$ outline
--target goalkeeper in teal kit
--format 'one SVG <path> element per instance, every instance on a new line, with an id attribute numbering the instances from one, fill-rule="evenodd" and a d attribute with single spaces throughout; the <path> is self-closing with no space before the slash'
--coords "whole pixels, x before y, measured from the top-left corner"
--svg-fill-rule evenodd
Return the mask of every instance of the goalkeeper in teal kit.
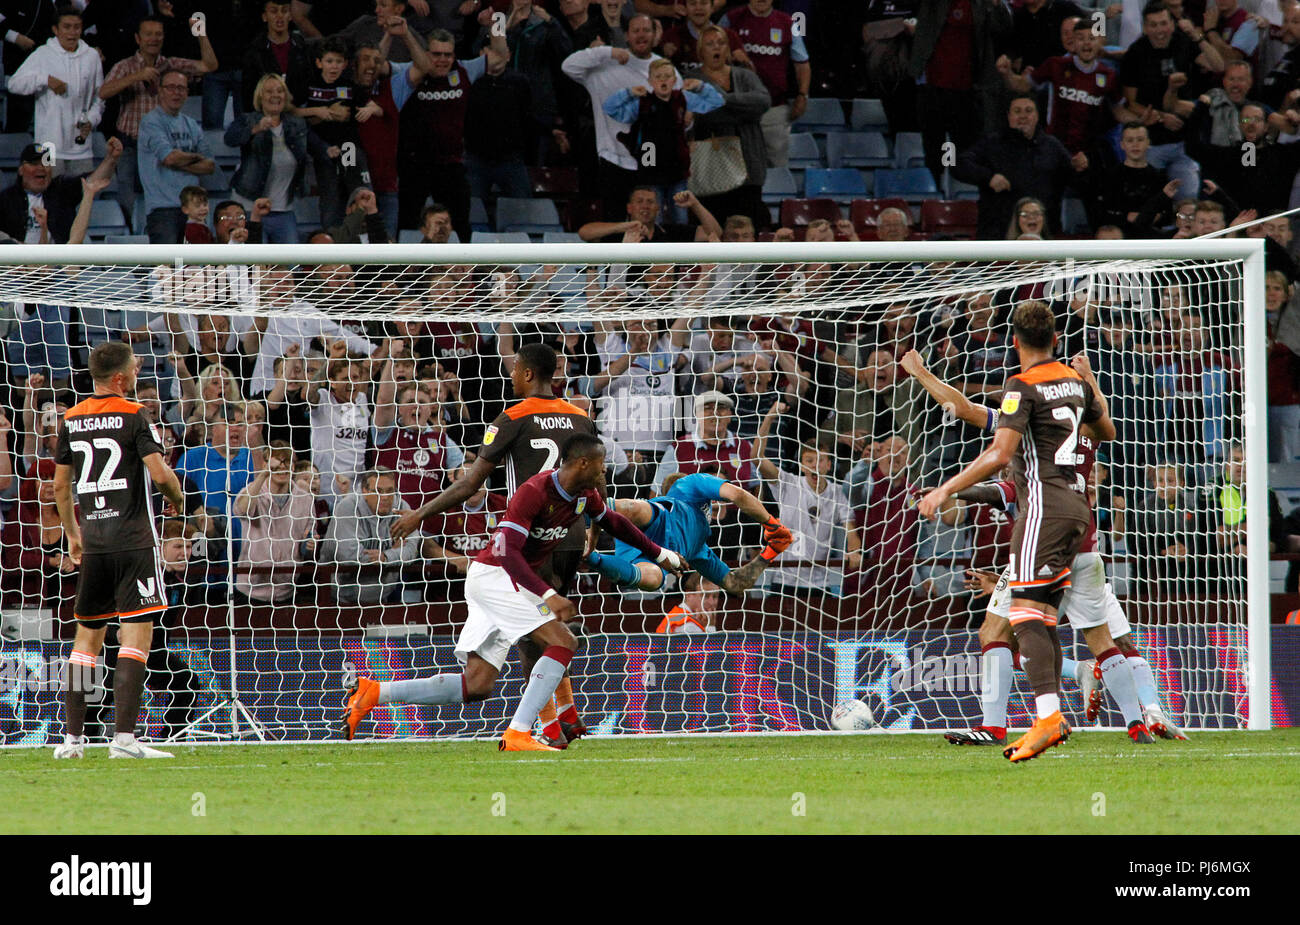
<path id="1" fill-rule="evenodd" d="M 674 474 L 665 481 L 663 494 L 650 500 L 617 500 L 616 510 L 635 524 L 649 537 L 678 551 L 694 570 L 730 594 L 739 594 L 751 588 L 765 569 L 794 540 L 791 532 L 750 492 L 717 476 L 697 473 L 689 475 Z M 709 517 L 714 502 L 734 504 L 746 516 L 763 525 L 766 547 L 749 562 L 733 570 L 708 545 L 711 532 Z M 588 557 L 588 565 L 620 587 L 656 590 L 662 587 L 664 579 L 663 569 L 630 545 L 617 540 L 615 554 L 593 552 Z"/>

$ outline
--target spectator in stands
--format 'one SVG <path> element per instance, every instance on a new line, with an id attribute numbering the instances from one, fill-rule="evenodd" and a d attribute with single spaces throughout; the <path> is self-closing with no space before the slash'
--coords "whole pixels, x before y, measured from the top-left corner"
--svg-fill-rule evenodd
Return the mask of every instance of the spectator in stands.
<path id="1" fill-rule="evenodd" d="M 505 23 L 505 36 L 508 49 L 508 64 L 512 72 L 527 77 L 531 93 L 531 117 L 522 125 L 528 132 L 525 148 L 525 158 L 528 164 L 546 164 L 550 154 L 558 148 L 558 141 L 553 134 L 554 130 L 563 128 L 557 86 L 561 81 L 569 83 L 562 75 L 561 65 L 575 47 L 567 32 L 543 6 L 530 0 L 511 0 L 509 14 Z M 478 42 L 480 46 L 486 44 L 490 27 L 486 27 Z"/>
<path id="2" fill-rule="evenodd" d="M 46 381 L 44 373 L 32 373 L 23 385 L 24 399 L 22 411 L 22 422 L 23 444 L 21 452 L 22 473 L 30 472 L 40 460 L 53 459 L 56 452 L 59 422 L 70 406 L 68 401 L 52 397 L 50 391 L 43 391 Z"/>
<path id="3" fill-rule="evenodd" d="M 490 492 L 482 485 L 478 490 L 464 501 L 462 505 L 427 520 L 422 543 L 422 557 L 443 570 L 443 577 L 463 577 L 475 557 L 488 546 L 507 505 L 506 497 L 498 492 Z M 465 455 L 462 465 L 448 474 L 451 482 L 466 476 L 478 457 L 472 452 Z M 449 583 L 441 582 L 435 586 L 434 599 L 455 599 L 442 597 L 438 592 L 444 590 L 450 593 L 453 589 Z"/>
<path id="4" fill-rule="evenodd" d="M 918 106 L 926 163 L 938 183 L 943 181 L 945 134 L 949 135 L 959 154 L 970 149 L 981 134 L 996 130 L 996 96 L 1002 83 L 996 69 L 997 49 L 1011 30 L 1011 16 L 1007 7 L 997 0 L 950 0 L 946 4 L 926 3 L 919 6 L 910 61 L 911 75 L 918 80 Z"/>
<path id="5" fill-rule="evenodd" d="M 315 523 L 314 500 L 310 492 L 293 484 L 293 452 L 287 443 L 277 441 L 272 443 L 266 453 L 257 455 L 258 463 L 252 479 L 235 498 L 233 512 L 241 522 L 243 535 L 235 584 L 237 602 L 260 604 L 285 603 L 293 597 L 299 564 L 305 560 Z"/>
<path id="6" fill-rule="evenodd" d="M 783 167 L 788 164 L 791 127 L 806 111 L 812 73 L 802 31 L 795 28 L 793 19 L 788 13 L 774 9 L 773 0 L 749 0 L 747 6 L 733 8 L 718 21 L 720 26 L 733 30 L 738 35 L 756 73 L 770 93 L 772 106 L 762 118 L 761 124 L 766 146 L 769 166 Z M 790 72 L 794 74 L 795 88 L 790 85 Z"/>
<path id="7" fill-rule="evenodd" d="M 303 34 L 290 31 L 291 17 L 291 4 L 285 0 L 262 0 L 262 19 L 266 25 L 265 31 L 253 38 L 243 56 L 241 74 L 243 109 L 248 110 L 256 108 L 253 101 L 254 93 L 263 76 L 270 74 L 280 75 L 292 99 L 305 101 L 313 63 Z"/>
<path id="8" fill-rule="evenodd" d="M 586 0 L 559 0 L 559 14 L 558 23 L 569 39 L 573 49 L 582 49 L 604 45 L 615 45 L 610 40 L 609 27 L 595 4 L 591 4 Z M 626 41 L 615 47 L 626 47 Z"/>
<path id="9" fill-rule="evenodd" d="M 688 189 L 674 196 L 674 203 L 690 212 L 698 222 L 696 226 L 660 223 L 661 209 L 658 191 L 650 187 L 634 187 L 628 195 L 625 207 L 628 221 L 589 221 L 578 229 L 581 240 L 610 243 L 669 242 L 685 242 L 695 240 L 721 240 L 722 229 L 715 218 Z"/>
<path id="10" fill-rule="evenodd" d="M 917 488 L 908 480 L 910 449 L 903 437 L 895 435 L 881 441 L 875 454 L 876 465 L 866 506 L 854 510 L 854 522 L 862 532 L 860 544 L 868 564 L 859 586 L 883 606 L 896 608 L 909 598 L 918 544 L 920 522 L 916 509 Z"/>
<path id="11" fill-rule="evenodd" d="M 223 515 L 228 513 L 230 500 L 242 490 L 252 476 L 255 461 L 245 442 L 246 432 L 244 411 L 240 404 L 216 402 L 203 410 L 207 419 L 207 438 L 203 445 L 191 448 L 183 453 L 175 468 L 187 495 L 187 511 L 208 506 Z"/>
<path id="12" fill-rule="evenodd" d="M 995 325 L 995 314 L 990 293 L 981 293 L 966 303 L 966 309 L 955 321 L 950 337 L 951 345 L 947 356 L 961 365 L 957 373 L 957 387 L 971 398 L 992 397 L 1000 394 L 1007 375 L 1008 363 L 1011 354 L 1005 326 Z"/>
<path id="13" fill-rule="evenodd" d="M 469 86 L 485 74 L 487 62 L 486 56 L 457 62 L 452 35 L 443 31 L 434 31 L 428 38 L 429 71 L 416 62 L 407 72 L 406 101 L 401 105 L 398 166 L 399 188 L 399 228 L 414 228 L 428 197 L 446 204 L 451 211 L 452 223 L 462 242 L 470 241 L 469 205 L 470 193 L 464 161 L 465 125 Z M 492 42 L 497 52 L 506 58 L 504 36 L 493 35 Z"/>
<path id="14" fill-rule="evenodd" d="M 1191 560 L 1202 552 L 1201 531 L 1204 515 L 1195 493 L 1185 490 L 1181 467 L 1175 464 L 1165 463 L 1148 467 L 1146 490 L 1124 505 L 1128 552 L 1134 559 L 1134 594 L 1141 599 L 1172 596 L 1184 597 L 1195 592 L 1189 581 L 1194 572 Z"/>
<path id="15" fill-rule="evenodd" d="M 731 33 L 717 26 L 704 25 L 699 32 L 699 77 L 722 93 L 723 106 L 709 113 L 697 115 L 694 124 L 694 143 L 702 144 L 716 138 L 720 146 L 730 144 L 725 139 L 738 138 L 746 174 L 733 188 L 724 189 L 734 178 L 722 182 L 702 174 L 696 176 L 697 184 L 706 183 L 707 194 L 700 197 L 705 208 L 714 215 L 745 216 L 762 228 L 770 224 L 770 214 L 762 199 L 762 188 L 766 178 L 767 154 L 761 118 L 771 109 L 771 95 L 755 71 L 732 65 L 737 60 L 729 45 Z M 706 5 L 709 0 L 688 0 L 697 7 Z M 701 171 L 708 168 L 702 161 L 698 166 Z"/>
<path id="16" fill-rule="evenodd" d="M 986 239 L 1002 238 L 1013 217 L 1014 205 L 1021 197 L 1031 196 L 1041 201 L 1047 209 L 1048 227 L 1058 234 L 1062 199 L 1066 185 L 1080 165 L 1071 163 L 1071 157 L 1060 141 L 1040 129 L 1037 105 L 1031 96 L 1021 95 L 1013 98 L 1008 106 L 1007 125 L 1000 134 L 986 137 L 961 151 L 953 174 L 957 179 L 980 187 L 978 237 Z"/>
<path id="17" fill-rule="evenodd" d="M 118 200 L 129 221 L 136 198 L 138 139 L 141 118 L 158 106 L 161 78 L 166 72 L 177 71 L 191 78 L 211 73 L 218 68 L 218 62 L 205 30 L 198 37 L 202 60 L 166 57 L 161 54 L 164 38 L 164 24 L 160 18 L 146 17 L 138 23 L 135 38 L 137 53 L 113 64 L 98 92 L 102 100 L 118 99 L 118 113 L 114 129 L 124 148 L 119 179 Z"/>
<path id="18" fill-rule="evenodd" d="M 38 572 L 40 576 L 40 606 L 55 614 L 61 613 L 64 606 L 70 604 L 76 589 L 75 576 L 78 566 L 68 554 L 66 539 L 55 499 L 54 485 L 55 465 L 53 459 L 44 459 L 35 465 L 20 482 L 18 493 L 18 513 L 19 535 L 24 552 L 19 557 L 20 570 Z"/>
<path id="19" fill-rule="evenodd" d="M 53 35 L 30 54 L 20 67 L 8 77 L 7 92 L 11 95 L 35 96 L 34 138 L 36 142 L 54 146 L 56 174 L 79 176 L 91 172 L 93 164 L 91 135 L 102 119 L 104 104 L 98 93 L 104 77 L 100 55 L 82 40 L 82 17 L 75 7 L 59 6 L 54 16 Z"/>
<path id="20" fill-rule="evenodd" d="M 702 60 L 700 46 L 705 30 L 714 25 L 711 21 L 716 5 L 713 0 L 685 0 L 683 7 L 685 15 L 682 19 L 671 22 L 664 28 L 661 42 L 657 50 L 680 69 L 685 69 Z M 743 41 L 737 33 L 730 29 L 721 29 L 731 63 L 748 70 L 752 73 L 753 65 L 743 47 Z"/>
<path id="21" fill-rule="evenodd" d="M 1269 339 L 1268 368 L 1269 461 L 1275 463 L 1300 461 L 1300 356 L 1296 349 L 1300 344 L 1300 313 L 1292 303 L 1293 285 L 1283 273 L 1273 270 L 1266 273 L 1266 307 Z"/>
<path id="22" fill-rule="evenodd" d="M 1239 370 L 1231 355 L 1216 350 L 1207 340 L 1204 322 L 1196 313 L 1185 315 L 1174 346 L 1155 360 L 1157 380 L 1164 399 L 1165 419 L 1168 423 L 1167 438 L 1182 446 L 1197 446 L 1207 460 L 1220 456 L 1223 451 L 1224 428 L 1230 423 L 1224 419 L 1230 412 L 1227 402 L 1230 396 L 1239 391 Z"/>
<path id="23" fill-rule="evenodd" d="M 1254 15 L 1239 4 L 1238 0 L 1206 0 L 1203 24 L 1206 37 L 1225 62 L 1242 61 L 1249 63 L 1254 62 L 1260 39 L 1260 32 Z"/>
<path id="24" fill-rule="evenodd" d="M 590 95 L 595 122 L 595 133 L 598 158 L 598 183 L 605 220 L 616 221 L 635 183 L 637 163 L 616 137 L 622 127 L 602 110 L 603 101 L 616 91 L 649 83 L 648 67 L 658 57 L 652 53 L 656 22 L 648 15 L 638 14 L 628 23 L 628 45 L 627 49 L 600 47 L 579 49 L 563 61 L 563 73 L 586 89 Z"/>
<path id="25" fill-rule="evenodd" d="M 450 210 L 445 206 L 435 202 L 424 209 L 421 218 L 420 229 L 422 237 L 420 243 L 443 244 L 448 243 L 453 232 Z"/>
<path id="26" fill-rule="evenodd" d="M 78 208 L 85 189 L 80 179 L 70 176 L 55 176 L 52 163 L 54 153 L 45 151 L 37 144 L 29 144 L 20 152 L 20 165 L 15 183 L 0 192 L 0 231 L 21 243 L 41 243 L 43 233 L 48 236 L 48 243 L 68 243 Z M 107 183 L 118 167 L 123 149 L 119 140 L 109 139 L 105 158 L 87 180 L 99 185 L 99 180 Z"/>
<path id="27" fill-rule="evenodd" d="M 399 516 L 410 508 L 397 493 L 394 473 L 385 469 L 370 469 L 357 480 L 358 489 L 340 498 L 335 506 L 324 544 L 322 560 L 338 563 L 335 579 L 338 601 L 342 604 L 372 604 L 395 601 L 400 597 L 404 583 L 401 576 L 403 566 L 418 559 L 421 537 L 414 532 L 398 544 L 391 539 L 390 528 Z"/>
<path id="28" fill-rule="evenodd" d="M 844 572 L 854 572 L 861 566 L 861 538 L 855 526 L 844 488 L 830 478 L 834 456 L 825 448 L 810 444 L 801 447 L 799 455 L 799 475 L 793 474 L 773 461 L 766 445 L 777 416 L 789 410 L 783 402 L 775 405 L 765 418 L 755 442 L 753 451 L 759 473 L 776 499 L 779 519 L 796 534 L 796 541 L 778 564 L 770 570 L 770 586 L 774 591 L 797 594 L 816 589 L 827 590 L 844 582 Z M 837 528 L 844 531 L 847 553 L 839 567 L 831 563 L 840 557 L 834 541 Z"/>
<path id="29" fill-rule="evenodd" d="M 1167 5 L 1159 0 L 1153 0 L 1143 8 L 1143 35 L 1126 50 L 1120 66 L 1120 78 L 1130 112 L 1149 127 L 1151 146 L 1148 157 L 1153 166 L 1167 171 L 1169 179 L 1179 179 L 1182 191 L 1193 196 L 1200 190 L 1200 173 L 1197 165 L 1184 150 L 1185 122 L 1174 112 L 1167 110 L 1166 94 L 1176 97 L 1188 96 L 1201 71 L 1219 74 L 1225 68 L 1221 55 L 1203 31 L 1186 19 L 1176 22 Z"/>
<path id="30" fill-rule="evenodd" d="M 180 191 L 193 183 L 193 178 L 212 174 L 216 168 L 200 124 L 182 111 L 188 95 L 188 78 L 181 71 L 171 71 L 161 75 L 159 104 L 141 119 L 138 152 L 138 172 L 144 193 L 145 227 L 151 243 L 177 243 L 183 236 L 185 217 L 179 206 Z"/>
<path id="31" fill-rule="evenodd" d="M 390 243 L 383 216 L 379 210 L 375 193 L 369 187 L 359 186 L 352 193 L 348 201 L 346 214 L 341 224 L 330 228 L 329 233 L 334 242 L 339 244 L 352 243 Z"/>
<path id="32" fill-rule="evenodd" d="M 1293 3 L 1285 8 L 1279 38 L 1279 42 L 1284 50 L 1276 62 L 1272 64 L 1260 82 L 1258 96 L 1260 101 L 1275 110 L 1280 110 L 1294 103 L 1298 96 L 1295 92 L 1300 86 L 1300 5 Z"/>
<path id="33" fill-rule="evenodd" d="M 291 111 L 306 121 L 310 131 L 322 144 L 313 147 L 312 156 L 322 226 L 328 228 L 341 222 L 350 194 L 364 182 L 368 172 L 368 163 L 355 120 L 357 101 L 353 91 L 353 78 L 348 69 L 348 46 L 341 37 L 332 36 L 319 42 L 314 53 L 315 67 L 306 89 L 307 96 Z"/>
<path id="34" fill-rule="evenodd" d="M 1015 240 L 1030 236 L 1039 239 L 1051 237 L 1047 227 L 1046 210 L 1041 200 L 1031 197 L 1025 197 L 1017 201 L 1013 209 L 1011 222 L 1006 235 L 1007 240 Z"/>
<path id="35" fill-rule="evenodd" d="M 1015 57 L 1015 69 L 1036 68 L 1047 59 L 1067 53 L 1061 39 L 1064 23 L 1071 19 L 1077 20 L 1076 29 L 1079 23 L 1085 23 L 1090 33 L 1092 28 L 1091 17 L 1085 18 L 1085 12 L 1071 0 L 1027 0 L 1012 13 L 1012 26 L 1009 43 Z M 1077 47 L 1070 50 L 1077 53 Z"/>
<path id="36" fill-rule="evenodd" d="M 659 58 L 649 67 L 649 85 L 618 90 L 605 99 L 603 107 L 606 114 L 629 127 L 628 131 L 619 133 L 618 138 L 637 162 L 635 181 L 638 187 L 650 186 L 657 189 L 662 202 L 669 203 L 677 193 L 685 191 L 691 164 L 691 157 L 686 136 L 694 113 L 706 113 L 722 107 L 723 99 L 717 88 L 693 78 L 682 82 L 680 91 L 673 89 L 678 77 L 672 63 Z M 684 207 L 675 206 L 673 218 L 680 224 L 685 224 L 687 217 Z"/>
<path id="37" fill-rule="evenodd" d="M 1202 96 L 1188 120 L 1186 147 L 1188 155 L 1199 162 L 1202 175 L 1212 180 L 1243 209 L 1254 209 L 1263 214 L 1275 211 L 1274 206 L 1286 202 L 1300 164 L 1300 142 L 1279 143 L 1269 134 L 1266 112 L 1256 104 L 1243 105 L 1236 120 L 1240 126 L 1239 138 L 1224 144 L 1214 144 L 1205 140 L 1211 133 L 1212 110 L 1209 96 Z M 1252 157 L 1243 157 L 1243 142 L 1253 146 Z"/>
<path id="38" fill-rule="evenodd" d="M 4 4 L 1 12 L 4 34 L 3 59 L 6 73 L 16 73 L 35 50 L 48 39 L 54 27 L 55 4 L 49 0 L 14 0 Z M 34 106 L 34 98 L 11 93 L 7 101 L 5 131 L 9 133 L 22 133 L 31 131 Z"/>
<path id="39" fill-rule="evenodd" d="M 372 433 L 376 464 L 395 473 L 398 492 L 411 509 L 418 509 L 431 500 L 450 483 L 449 474 L 460 467 L 464 460 L 464 451 L 449 436 L 439 417 L 440 408 L 433 390 L 426 384 L 409 381 L 399 384 L 394 373 L 395 360 L 390 356 L 384 363 L 375 398 Z"/>
<path id="40" fill-rule="evenodd" d="M 674 441 L 669 452 L 664 454 L 654 475 L 653 482 L 656 493 L 662 493 L 665 480 L 677 471 L 687 475 L 707 471 L 750 490 L 756 487 L 757 476 L 753 464 L 755 454 L 750 442 L 736 437 L 731 431 L 735 401 L 721 392 L 711 391 L 696 396 L 694 400 L 695 429 Z"/>
<path id="41" fill-rule="evenodd" d="M 1183 239 L 1195 237 L 1193 230 L 1196 214 L 1195 209 L 1198 201 L 1194 198 L 1187 198 L 1176 201 L 1174 205 L 1174 221 L 1175 231 L 1171 238 L 1178 239 Z"/>
<path id="42" fill-rule="evenodd" d="M 689 635 L 715 632 L 718 628 L 716 621 L 721 601 L 720 588 L 696 572 L 692 572 L 683 577 L 681 583 L 682 601 L 672 608 L 653 631 L 660 634 L 684 634 Z M 708 3 L 708 0 L 694 0 L 698 3 Z"/>
<path id="43" fill-rule="evenodd" d="M 212 230 L 208 225 L 209 205 L 209 198 L 206 190 L 199 186 L 188 186 L 182 189 L 180 196 L 181 210 L 186 219 L 182 237 L 183 243 L 198 244 L 207 244 L 216 242 Z"/>
<path id="44" fill-rule="evenodd" d="M 404 19 L 416 45 L 422 48 L 427 47 L 423 36 L 433 30 L 433 23 L 414 9 L 405 0 L 374 0 L 374 14 L 362 14 L 334 36 L 342 39 L 347 46 L 355 49 L 365 45 L 379 46 L 390 34 L 388 28 L 395 19 Z M 389 47 L 384 49 L 387 59 L 394 63 L 409 63 L 412 58 L 407 44 L 387 38 Z M 427 11 L 428 5 L 422 4 Z"/>
<path id="45" fill-rule="evenodd" d="M 535 160 L 540 132 L 532 122 L 539 114 L 535 111 L 531 74 L 507 67 L 508 59 L 493 46 L 486 49 L 486 69 L 484 75 L 473 83 L 469 90 L 465 116 L 465 156 L 470 194 L 486 202 L 495 199 L 492 192 L 498 187 L 502 196 L 517 198 L 531 198 L 532 187 L 525 161 L 529 155 Z"/>
<path id="46" fill-rule="evenodd" d="M 883 209 L 877 216 L 876 225 L 877 238 L 882 241 L 893 242 L 899 242 L 906 241 L 910 235 L 910 216 L 902 209 L 894 207 Z"/>
<path id="47" fill-rule="evenodd" d="M 695 378 L 695 392 L 713 391 L 734 392 L 741 371 L 740 366 L 742 359 L 753 355 L 755 348 L 753 342 L 737 333 L 737 320 L 726 316 L 708 319 L 705 328 L 692 334 L 689 341 L 689 355 L 690 369 Z"/>
<path id="48" fill-rule="evenodd" d="M 241 147 L 241 162 L 232 179 L 232 198 L 246 209 L 252 210 L 255 201 L 265 196 L 270 202 L 271 211 L 262 218 L 262 238 L 267 243 L 298 243 L 299 230 L 292 204 L 301 192 L 309 159 L 334 158 L 340 154 L 338 147 L 329 147 L 309 130 L 306 122 L 291 111 L 292 102 L 286 82 L 276 74 L 268 74 L 259 79 L 248 111 L 229 125 L 224 135 L 226 144 Z"/>
<path id="49" fill-rule="evenodd" d="M 1120 144 L 1125 156 L 1122 162 L 1106 168 L 1096 186 L 1090 214 L 1093 225 L 1113 224 L 1121 229 L 1125 237 L 1153 237 L 1156 228 L 1168 225 L 1173 214 L 1173 202 L 1180 183 L 1175 180 L 1165 182 L 1163 173 L 1148 163 L 1149 135 L 1147 127 L 1141 124 L 1130 124 L 1123 127 L 1120 137 Z"/>
<path id="50" fill-rule="evenodd" d="M 371 414 L 366 370 L 359 358 L 349 357 L 336 340 L 330 352 L 331 359 L 309 386 L 306 395 L 311 408 L 312 460 L 322 474 L 322 497 L 338 499 L 352 491 L 358 474 L 364 468 L 365 454 L 370 431 Z"/>

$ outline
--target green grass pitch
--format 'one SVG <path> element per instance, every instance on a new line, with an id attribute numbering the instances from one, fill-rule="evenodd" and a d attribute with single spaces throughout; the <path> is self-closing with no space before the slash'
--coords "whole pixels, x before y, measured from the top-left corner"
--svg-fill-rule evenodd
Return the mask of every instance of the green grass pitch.
<path id="1" fill-rule="evenodd" d="M 1078 833 L 1298 833 L 1300 820 L 1291 803 L 1300 787 L 1300 729 L 1261 732 L 1193 733 L 1192 741 L 1136 746 L 1121 732 L 1082 731 L 1035 761 L 1012 767 L 995 748 L 956 748 L 934 735 L 879 735 L 632 738 L 585 740 L 561 754 L 500 754 L 494 741 L 397 744 L 173 747 L 174 761 L 110 761 L 104 748 L 90 748 L 82 761 L 54 762 L 49 748 L 0 750 L 0 833 L 103 833 L 628 833 Z"/>

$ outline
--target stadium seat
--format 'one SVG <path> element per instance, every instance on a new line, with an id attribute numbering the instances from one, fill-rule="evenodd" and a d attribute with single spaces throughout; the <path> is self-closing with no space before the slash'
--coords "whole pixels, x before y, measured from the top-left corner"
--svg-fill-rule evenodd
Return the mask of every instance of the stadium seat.
<path id="1" fill-rule="evenodd" d="M 887 133 L 889 130 L 888 121 L 881 99 L 854 99 L 851 105 L 849 126 L 852 131 L 863 131 Z"/>
<path id="2" fill-rule="evenodd" d="M 833 223 L 843 217 L 840 206 L 832 199 L 787 199 L 780 204 L 780 225 L 784 227 L 805 226 L 816 219 L 827 219 Z"/>
<path id="3" fill-rule="evenodd" d="M 241 157 L 240 148 L 228 146 L 224 141 L 224 131 L 220 129 L 209 129 L 204 132 L 206 142 L 213 154 L 213 158 L 218 166 L 234 169 L 239 164 Z"/>
<path id="4" fill-rule="evenodd" d="M 809 99 L 805 113 L 792 124 L 792 132 L 812 132 L 827 133 L 843 131 L 846 125 L 843 106 L 838 99 L 828 98 Z"/>
<path id="5" fill-rule="evenodd" d="M 967 200 L 928 200 L 921 203 L 921 230 L 927 234 L 941 234 L 962 238 L 975 238 L 978 221 L 978 208 L 976 202 Z"/>
<path id="6" fill-rule="evenodd" d="M 202 95 L 190 95 L 186 100 L 182 108 L 182 113 L 191 117 L 196 121 L 201 123 L 202 119 Z"/>
<path id="7" fill-rule="evenodd" d="M 485 204 L 480 198 L 471 198 L 469 218 L 472 232 L 474 232 L 476 238 L 479 231 L 488 232 L 492 230 Z"/>
<path id="8" fill-rule="evenodd" d="M 778 204 L 788 198 L 798 198 L 801 193 L 801 185 L 799 177 L 788 168 L 768 168 L 762 191 L 763 202 Z"/>
<path id="9" fill-rule="evenodd" d="M 413 229 L 399 229 L 397 243 L 405 244 L 408 243 L 418 243 L 422 240 L 423 236 L 421 231 Z"/>
<path id="10" fill-rule="evenodd" d="M 497 200 L 497 229 L 502 232 L 520 232 L 541 234 L 547 232 L 564 230 L 555 204 L 552 200 L 544 198 L 528 199 L 502 197 Z"/>
<path id="11" fill-rule="evenodd" d="M 577 168 L 565 167 L 550 168 L 542 167 L 528 167 L 532 189 L 534 197 L 542 197 L 561 201 L 576 197 L 579 191 L 579 176 Z"/>
<path id="12" fill-rule="evenodd" d="M 16 170 L 20 165 L 21 153 L 24 147 L 33 142 L 33 136 L 27 133 L 11 133 L 9 134 L 0 134 L 0 168 L 11 170 Z"/>
<path id="13" fill-rule="evenodd" d="M 15 171 L 7 170 L 0 170 L 0 190 L 6 189 L 17 181 L 17 175 Z"/>
<path id="14" fill-rule="evenodd" d="M 979 190 L 976 186 L 959 181 L 952 177 L 951 172 L 945 172 L 947 194 L 946 198 L 950 200 L 979 200 Z"/>
<path id="15" fill-rule="evenodd" d="M 924 149 L 921 134 L 914 132 L 900 132 L 895 137 L 894 167 L 900 168 L 925 167 Z"/>
<path id="16" fill-rule="evenodd" d="M 589 222 L 603 220 L 603 213 L 601 201 L 579 197 L 565 204 L 564 213 L 565 224 L 568 231 L 576 233 L 583 225 Z"/>
<path id="17" fill-rule="evenodd" d="M 937 198 L 939 194 L 932 175 L 927 168 L 908 168 L 877 170 L 875 176 L 875 192 L 878 197 L 897 197 L 905 199 L 909 202 L 918 202 L 930 198 Z"/>
<path id="18" fill-rule="evenodd" d="M 129 231 L 125 216 L 119 203 L 113 200 L 97 200 L 93 203 L 90 223 L 87 234 L 91 237 L 102 237 L 110 234 L 119 235 L 127 235 Z"/>
<path id="19" fill-rule="evenodd" d="M 576 233 L 560 231 L 551 231 L 542 233 L 542 243 L 550 244 L 563 243 L 581 243 L 581 239 Z"/>
<path id="20" fill-rule="evenodd" d="M 526 232 L 495 232 L 474 230 L 472 244 L 526 244 L 531 243 L 531 239 Z"/>
<path id="21" fill-rule="evenodd" d="M 790 136 L 790 143 L 788 167 L 794 169 L 818 168 L 824 166 L 821 151 L 812 133 L 795 133 Z"/>
<path id="22" fill-rule="evenodd" d="M 827 166 L 831 168 L 872 168 L 893 166 L 893 159 L 890 155 L 887 140 L 880 133 L 843 132 L 828 135 L 826 139 L 827 151 Z"/>
<path id="23" fill-rule="evenodd" d="M 805 196 L 810 199 L 823 198 L 833 199 L 839 202 L 848 202 L 856 198 L 860 198 L 870 193 L 866 178 L 863 172 L 854 168 L 836 168 L 834 169 L 809 169 L 805 175 Z"/>
<path id="24" fill-rule="evenodd" d="M 104 243 L 109 244 L 121 244 L 132 245 L 149 244 L 149 239 L 147 235 L 121 234 L 107 234 L 104 239 Z"/>
<path id="25" fill-rule="evenodd" d="M 864 227 L 874 227 L 877 223 L 879 214 L 888 208 L 897 208 L 903 210 L 908 216 L 911 222 L 911 211 L 906 200 L 899 198 L 878 198 L 874 199 L 858 199 L 853 201 L 850 206 L 850 219 L 859 230 Z"/>

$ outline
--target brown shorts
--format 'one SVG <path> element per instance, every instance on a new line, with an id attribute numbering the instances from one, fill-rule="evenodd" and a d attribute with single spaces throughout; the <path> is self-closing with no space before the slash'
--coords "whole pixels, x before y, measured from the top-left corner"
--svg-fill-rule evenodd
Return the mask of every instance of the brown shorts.
<path id="1" fill-rule="evenodd" d="M 1013 525 L 1010 553 L 1010 578 L 1009 585 L 1013 597 L 1017 597 L 1017 589 L 1032 589 L 1036 592 L 1054 593 L 1069 586 L 1070 567 L 1080 548 L 1089 524 L 1088 518 L 1051 516 L 1045 517 L 1032 517 L 1023 509 Z"/>

